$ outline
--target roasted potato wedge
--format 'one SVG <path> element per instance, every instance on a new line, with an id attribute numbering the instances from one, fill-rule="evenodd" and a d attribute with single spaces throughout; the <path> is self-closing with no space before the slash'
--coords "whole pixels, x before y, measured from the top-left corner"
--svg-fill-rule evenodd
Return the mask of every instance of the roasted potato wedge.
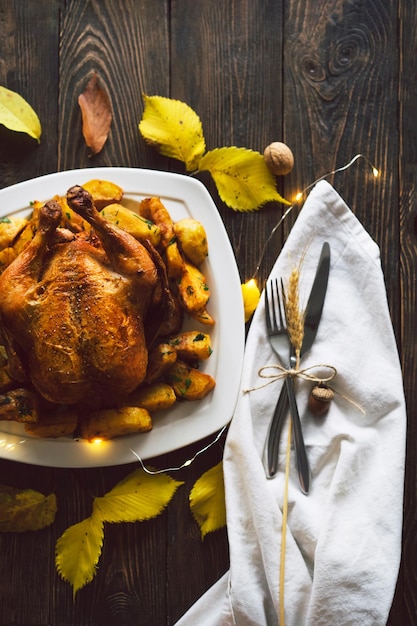
<path id="1" fill-rule="evenodd" d="M 82 187 L 88 191 L 92 197 L 96 208 L 100 211 L 107 205 L 120 202 L 123 196 L 123 189 L 114 183 L 106 180 L 92 179 L 82 185 Z"/>
<path id="2" fill-rule="evenodd" d="M 214 318 L 210 315 L 206 309 L 205 308 L 195 313 L 190 314 L 190 317 L 196 321 L 204 325 L 208 326 L 212 326 L 216 323 L 215 322 Z"/>
<path id="3" fill-rule="evenodd" d="M 175 362 L 177 358 L 176 350 L 168 343 L 160 343 L 149 352 L 148 359 L 147 373 L 145 380 L 146 383 L 150 383 L 155 381 L 162 377 L 165 373 Z"/>
<path id="4" fill-rule="evenodd" d="M 118 203 L 112 203 L 101 210 L 101 214 L 105 217 L 107 221 L 117 226 L 130 234 L 138 240 L 149 240 L 156 248 L 161 240 L 161 229 L 149 220 L 137 214 Z"/>
<path id="5" fill-rule="evenodd" d="M 161 232 L 161 245 L 164 250 L 174 239 L 175 236 L 174 231 L 174 225 L 170 214 L 158 197 L 144 198 L 140 204 L 140 215 L 146 219 L 151 221 L 159 227 Z"/>
<path id="6" fill-rule="evenodd" d="M 126 406 L 125 407 L 113 408 L 94 411 L 83 417 L 79 424 L 79 430 L 81 437 L 90 441 L 96 439 L 101 439 L 106 440 L 121 436 L 142 432 L 146 432 L 152 429 L 152 419 L 150 414 L 145 408 Z"/>
<path id="7" fill-rule="evenodd" d="M 185 270 L 185 263 L 177 244 L 174 240 L 166 247 L 165 254 L 167 273 L 168 277 L 172 279 L 179 279 Z"/>
<path id="8" fill-rule="evenodd" d="M 62 228 L 66 228 L 75 233 L 84 232 L 90 232 L 91 228 L 90 224 L 79 215 L 70 208 L 68 204 L 65 196 L 58 196 L 58 195 L 53 198 L 61 207 L 62 213 L 62 217 L 60 225 Z"/>
<path id="9" fill-rule="evenodd" d="M 174 224 L 174 231 L 181 250 L 194 265 L 199 266 L 205 260 L 208 255 L 208 245 L 206 232 L 201 222 L 192 218 L 183 218 Z"/>
<path id="10" fill-rule="evenodd" d="M 15 240 L 12 247 L 16 256 L 18 256 L 21 252 L 28 244 L 33 238 L 37 225 L 37 218 L 33 217 L 27 222 L 26 225 Z"/>
<path id="11" fill-rule="evenodd" d="M 204 398 L 215 386 L 215 379 L 210 375 L 190 366 L 184 362 L 178 360 L 170 369 L 167 375 L 167 380 L 172 386 L 178 398 L 192 401 Z"/>
<path id="12" fill-rule="evenodd" d="M 148 410 L 151 414 L 156 411 L 170 408 L 177 400 L 173 387 L 163 382 L 159 382 L 140 387 L 129 396 L 128 402 L 130 406 L 137 406 Z"/>
<path id="13" fill-rule="evenodd" d="M 16 252 L 15 251 L 12 247 L 8 247 L 3 249 L 0 251 L 0 273 L 4 271 L 4 270 L 17 256 Z"/>
<path id="14" fill-rule="evenodd" d="M 34 437 L 45 438 L 57 438 L 65 436 L 71 436 L 75 431 L 77 427 L 78 415 L 77 411 L 72 408 L 62 410 L 58 410 L 52 413 L 41 414 L 37 422 L 35 423 L 26 423 L 24 427 L 26 432 Z"/>
<path id="15" fill-rule="evenodd" d="M 185 331 L 169 339 L 169 344 L 174 347 L 177 353 L 177 357 L 181 360 L 189 362 L 194 362 L 208 359 L 212 353 L 210 337 L 208 334 L 196 331 Z"/>
<path id="16" fill-rule="evenodd" d="M 29 221 L 25 218 L 21 218 L 13 216 L 9 218 L 4 218 L 0 219 L 0 251 L 11 246 L 16 238 L 23 230 L 26 226 Z"/>
<path id="17" fill-rule="evenodd" d="M 37 396 L 29 390 L 24 388 L 19 388 L 8 391 L 4 394 L 0 395 L 0 420 L 15 421 L 20 423 L 33 422 L 37 422 L 39 417 L 39 410 Z"/>
<path id="18" fill-rule="evenodd" d="M 183 271 L 180 277 L 177 279 L 178 291 L 180 299 L 187 313 L 194 314 L 205 309 L 210 297 L 210 290 L 207 284 L 205 277 L 199 269 L 191 263 L 185 262 Z"/>

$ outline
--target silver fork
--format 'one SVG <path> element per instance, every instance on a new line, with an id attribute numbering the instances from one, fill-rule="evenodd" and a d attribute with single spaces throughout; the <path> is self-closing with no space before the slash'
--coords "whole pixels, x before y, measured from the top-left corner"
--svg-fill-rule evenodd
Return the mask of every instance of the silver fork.
<path id="1" fill-rule="evenodd" d="M 279 358 L 284 367 L 288 360 L 288 356 L 290 347 L 290 343 L 284 319 L 285 314 L 282 302 L 280 296 L 278 279 L 270 279 L 265 288 L 265 315 L 267 332 L 270 343 L 273 349 Z"/>
<path id="2" fill-rule="evenodd" d="M 271 424 L 275 423 L 274 432 L 269 432 L 267 439 L 268 445 L 266 450 L 267 466 L 267 475 L 271 478 L 270 466 L 278 452 L 279 443 L 283 425 L 288 409 L 288 399 L 290 406 L 290 411 L 293 422 L 295 450 L 300 487 L 304 493 L 308 493 L 310 484 L 310 470 L 304 442 L 299 414 L 296 402 L 293 376 L 288 376 L 279 397 L 275 411 L 280 416 L 278 420 L 272 420 Z M 272 347 L 284 366 L 289 365 L 292 370 L 296 364 L 295 352 L 288 338 L 282 294 L 279 289 L 277 279 L 271 279 L 265 289 L 265 313 L 267 333 Z"/>
<path id="3" fill-rule="evenodd" d="M 279 295 L 279 290 L 278 279 L 270 279 L 265 286 L 265 316 L 267 333 L 271 346 L 279 358 L 282 366 L 286 367 L 290 348 L 290 343 L 284 319 L 285 315 Z M 275 409 L 273 417 L 270 422 L 264 450 L 264 465 L 267 478 L 272 478 L 276 475 L 278 458 L 279 448 L 283 426 L 288 413 L 289 406 L 287 389 L 285 383 L 282 387 Z"/>

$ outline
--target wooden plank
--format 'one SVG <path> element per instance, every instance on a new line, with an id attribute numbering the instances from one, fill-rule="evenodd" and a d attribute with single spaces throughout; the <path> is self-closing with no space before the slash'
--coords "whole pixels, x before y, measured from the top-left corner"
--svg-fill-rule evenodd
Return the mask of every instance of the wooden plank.
<path id="1" fill-rule="evenodd" d="M 0 0 L 0 84 L 20 94 L 33 108 L 39 117 L 42 128 L 41 142 L 39 146 L 36 141 L 23 134 L 10 132 L 0 125 L 0 185 L 3 187 L 56 170 L 57 140 L 56 130 L 58 105 L 56 96 L 58 83 L 59 12 L 62 2 L 58 0 L 53 0 L 49 2 L 29 3 L 22 0 L 12 2 Z"/>
<path id="2" fill-rule="evenodd" d="M 399 87 L 398 91 L 399 103 L 399 164 L 400 186 L 399 202 L 400 212 L 400 274 L 402 361 L 408 416 L 405 492 L 404 497 L 403 553 L 399 581 L 390 617 L 390 625 L 414 623 L 417 610 L 416 584 L 417 572 L 415 555 L 417 530 L 416 496 L 417 457 L 415 443 L 417 435 L 417 396 L 415 380 L 417 375 L 416 322 L 417 300 L 416 286 L 417 282 L 416 262 L 417 244 L 417 215 L 416 211 L 417 197 L 417 121 L 416 117 L 417 101 L 415 89 L 415 62 L 417 50 L 417 19 L 415 7 L 406 0 L 400 0 L 399 5 Z"/>
<path id="3" fill-rule="evenodd" d="M 211 0 L 201 3 L 186 0 L 172 4 L 172 23 L 171 96 L 189 104 L 200 116 L 208 150 L 233 145 L 262 152 L 270 142 L 283 139 L 282 96 L 282 2 L 271 0 L 234 0 L 229 2 Z M 215 200 L 230 236 L 243 282 L 255 273 L 259 260 L 261 264 L 259 275 L 262 282 L 270 270 L 282 243 L 279 232 L 269 243 L 263 256 L 265 239 L 282 215 L 284 205 L 271 203 L 262 209 L 262 219 L 257 211 L 245 214 L 237 213 L 223 204 L 209 175 L 204 174 L 199 177 L 207 186 Z"/>
<path id="4" fill-rule="evenodd" d="M 350 162 L 355 155 L 362 154 L 381 171 L 381 176 L 373 182 L 371 168 L 365 159 L 360 158 L 346 171 L 327 177 L 351 208 L 381 248 L 391 314 L 398 343 L 403 335 L 400 327 L 401 295 L 399 279 L 399 253 L 400 221 L 398 207 L 399 180 L 398 175 L 397 100 L 396 80 L 398 67 L 396 50 L 398 39 L 396 20 L 397 2 L 343 3 L 326 0 L 322 2 L 288 3 L 285 18 L 285 118 L 286 140 L 294 146 L 296 156 L 303 153 L 303 159 L 296 159 L 296 166 L 286 180 L 290 187 L 289 195 L 310 185 L 314 180 Z M 389 624 L 407 623 L 402 618 L 403 595 L 399 586 Z M 290 227 L 296 214 L 287 222 Z"/>
<path id="5" fill-rule="evenodd" d="M 374 181 L 371 166 L 361 158 L 348 170 L 328 178 L 352 209 L 381 248 L 383 267 L 387 278 L 388 292 L 395 328 L 399 327 L 398 254 L 399 224 L 397 207 L 395 200 L 398 196 L 398 150 L 396 126 L 397 97 L 396 90 L 397 57 L 396 2 L 377 0 L 365 3 L 328 0 L 318 3 L 312 0 L 304 3 L 286 2 L 284 63 L 285 79 L 285 139 L 294 148 L 296 164 L 294 170 L 286 179 L 289 189 L 287 196 L 307 187 L 320 177 L 348 163 L 356 154 L 362 154 L 380 169 L 382 176 Z M 387 151 L 387 142 L 392 145 Z"/>
<path id="6" fill-rule="evenodd" d="M 124 0 L 120 2 L 73 0 L 62 14 L 62 37 L 60 45 L 59 170 L 94 166 L 154 167 L 157 161 L 155 152 L 148 150 L 138 130 L 143 108 L 142 93 L 167 93 L 169 85 L 168 13 L 166 0 L 148 0 L 138 3 L 133 0 Z M 78 103 L 78 96 L 83 92 L 90 77 L 95 70 L 102 86 L 109 95 L 113 111 L 113 122 L 107 143 L 98 155 L 91 157 L 81 134 L 81 114 Z"/>
<path id="7" fill-rule="evenodd" d="M 262 152 L 271 141 L 282 139 L 282 3 L 270 0 L 236 1 L 209 0 L 203 3 L 197 3 L 191 0 L 172 3 L 171 64 L 171 97 L 181 100 L 193 108 L 201 118 L 207 150 L 234 145 Z M 169 519 L 172 541 L 169 545 L 168 580 L 168 623 L 172 624 L 228 568 L 228 550 L 225 530 L 214 533 L 202 541 L 198 535 L 183 536 L 193 525 L 186 521 L 190 514 L 187 501 L 182 499 L 176 509 L 171 510 Z M 207 172 L 198 176 L 211 192 L 227 229 L 244 280 L 250 278 L 260 264 L 258 275 L 261 284 L 270 270 L 282 243 L 280 231 L 264 248 L 265 241 L 282 214 L 283 206 L 273 204 L 251 213 L 236 213 L 220 200 L 215 186 Z M 186 492 L 203 471 L 221 460 L 221 450 L 217 448 L 213 453 L 205 454 L 205 466 L 200 461 L 187 470 Z M 181 585 L 177 584 L 178 572 L 182 572 Z M 181 543 L 174 540 L 177 535 L 182 536 Z"/>

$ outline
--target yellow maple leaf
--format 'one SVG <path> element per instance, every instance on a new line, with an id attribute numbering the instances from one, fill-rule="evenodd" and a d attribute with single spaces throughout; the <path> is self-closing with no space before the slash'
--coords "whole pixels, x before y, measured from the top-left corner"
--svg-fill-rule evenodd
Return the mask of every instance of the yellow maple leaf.
<path id="1" fill-rule="evenodd" d="M 216 148 L 206 153 L 199 162 L 199 171 L 205 170 L 209 171 L 215 183 L 221 199 L 230 207 L 238 211 L 250 211 L 258 208 L 267 202 L 276 201 L 286 204 L 291 204 L 279 194 L 276 188 L 276 179 L 267 166 L 264 157 L 258 152 L 244 148 L 232 147 Z"/>
<path id="2" fill-rule="evenodd" d="M 195 483 L 190 493 L 190 507 L 193 515 L 199 525 L 203 540 L 207 533 L 217 530 L 224 526 L 226 522 L 225 494 L 222 462 L 221 462 L 203 474 Z"/>
<path id="3" fill-rule="evenodd" d="M 103 523 L 99 516 L 93 513 L 93 515 L 79 523 L 72 526 L 67 529 L 56 542 L 56 556 L 55 560 L 57 570 L 61 577 L 72 585 L 73 589 L 73 595 L 94 578 L 98 561 L 100 557 L 104 538 Z"/>
<path id="4" fill-rule="evenodd" d="M 94 511 L 104 521 L 113 523 L 141 521 L 155 517 L 160 514 L 170 501 L 178 488 L 183 483 L 176 481 L 166 474 L 162 473 L 151 475 L 140 469 L 133 472 L 102 497 L 95 497 L 94 502 Z"/>
<path id="5" fill-rule="evenodd" d="M 17 93 L 0 85 L 0 123 L 10 130 L 25 133 L 40 142 L 41 130 L 41 125 L 38 117 L 32 107 L 28 104 L 24 98 Z"/>
<path id="6" fill-rule="evenodd" d="M 53 494 L 46 496 L 40 492 L 29 489 L 22 490 L 4 485 L 0 485 L 0 531 L 5 532 L 23 532 L 39 530 L 52 524 L 55 518 L 57 509 L 56 496 Z"/>
<path id="7" fill-rule="evenodd" d="M 159 96 L 151 96 L 143 95 L 145 107 L 142 118 L 138 126 L 140 131 L 146 142 L 156 147 L 163 155 L 177 159 L 185 163 L 187 171 L 197 170 L 199 161 L 205 150 L 205 142 L 200 119 L 193 109 L 181 101 Z"/>

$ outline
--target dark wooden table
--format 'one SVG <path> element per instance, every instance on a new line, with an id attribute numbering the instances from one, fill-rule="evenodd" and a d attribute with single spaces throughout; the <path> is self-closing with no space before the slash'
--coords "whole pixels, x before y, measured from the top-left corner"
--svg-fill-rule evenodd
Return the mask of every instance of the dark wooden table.
<path id="1" fill-rule="evenodd" d="M 416 372 L 417 338 L 416 260 L 417 98 L 415 87 L 417 12 L 411 0 L 204 0 L 0 0 L 0 84 L 23 95 L 40 115 L 43 131 L 41 145 L 0 128 L 0 188 L 54 171 L 93 166 L 132 166 L 183 172 L 181 163 L 160 156 L 142 140 L 136 128 L 143 111 L 142 93 L 182 99 L 199 113 L 209 149 L 233 144 L 261 151 L 273 140 L 284 140 L 294 150 L 295 170 L 277 184 L 288 199 L 320 177 L 348 163 L 356 154 L 363 154 L 382 171 L 375 180 L 366 159 L 358 159 L 349 169 L 327 177 L 380 246 L 390 309 L 401 356 L 409 419 L 404 510 L 403 560 L 389 622 L 390 626 L 417 624 L 416 560 Z M 106 526 L 104 550 L 95 579 L 73 598 L 71 587 L 57 576 L 54 563 L 54 544 L 64 529 L 90 515 L 91 496 L 104 493 L 137 465 L 87 469 L 53 469 L 0 460 L 0 483 L 57 493 L 58 511 L 54 525 L 36 533 L 0 535 L 0 624 L 24 626 L 160 626 L 173 623 L 229 567 L 226 529 L 209 534 L 203 543 L 187 502 L 189 488 L 203 472 L 221 460 L 224 438 L 175 476 L 185 482 L 163 514 L 150 522 Z M 235 213 L 220 201 L 211 179 L 202 176 L 224 221 L 234 249 L 243 282 L 251 276 L 270 233 L 282 213 L 282 205 L 269 204 L 255 213 Z M 90 159 L 81 134 L 81 115 L 76 99 L 95 69 L 111 97 L 114 123 L 107 144 L 100 154 Z M 265 279 L 297 214 L 294 210 L 268 244 L 259 272 L 260 283 Z M 211 439 L 150 461 L 156 467 L 178 466 Z"/>

